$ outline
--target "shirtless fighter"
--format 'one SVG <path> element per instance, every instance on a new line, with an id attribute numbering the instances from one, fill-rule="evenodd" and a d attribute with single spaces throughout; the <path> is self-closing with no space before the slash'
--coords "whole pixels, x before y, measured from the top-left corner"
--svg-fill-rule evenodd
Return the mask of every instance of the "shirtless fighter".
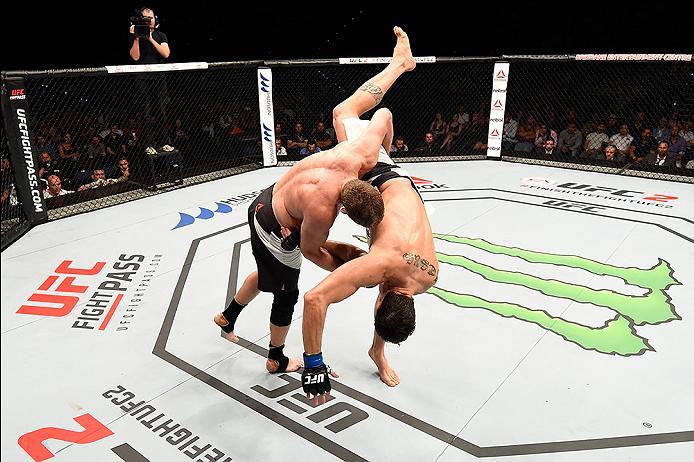
<path id="1" fill-rule="evenodd" d="M 357 179 L 375 167 L 385 136 L 392 136 L 392 115 L 387 108 L 377 110 L 368 126 L 359 136 L 332 149 L 320 152 L 298 162 L 272 186 L 264 190 L 249 207 L 248 212 L 252 251 L 258 268 L 247 277 L 226 309 L 214 317 L 214 322 L 223 329 L 222 336 L 231 341 L 239 340 L 234 333 L 235 323 L 243 308 L 258 295 L 260 291 L 273 293 L 270 323 L 270 344 L 266 368 L 270 372 L 295 371 L 302 366 L 302 361 L 285 356 L 283 348 L 299 293 L 298 284 L 302 255 L 329 272 L 346 262 L 337 255 L 353 258 L 364 253 L 354 246 L 325 240 L 340 208 L 344 208 L 352 220 L 361 225 L 371 227 L 379 223 L 383 217 L 384 205 L 378 190 L 368 183 Z"/>
<path id="2" fill-rule="evenodd" d="M 315 397 L 315 403 L 326 402 L 331 389 L 329 375 L 337 376 L 322 362 L 322 337 L 328 306 L 352 295 L 358 288 L 379 285 L 379 293 L 375 306 L 375 334 L 369 354 L 377 366 L 381 380 L 389 386 L 399 385 L 399 377 L 389 365 L 384 352 L 385 342 L 400 343 L 412 333 L 415 326 L 414 295 L 422 293 L 433 286 L 438 276 L 439 266 L 436 258 L 431 228 L 423 202 L 413 182 L 404 170 L 393 163 L 388 154 L 393 137 L 392 118 L 383 141 L 375 168 L 362 177 L 380 190 L 385 206 L 385 215 L 380 224 L 370 228 L 370 251 L 362 256 L 351 250 L 337 257 L 346 260 L 356 257 L 335 270 L 313 289 L 305 294 L 303 323 L 304 359 L 305 367 L 302 376 L 302 386 L 308 398 Z M 407 34 L 398 26 L 394 30 L 397 40 L 391 63 L 346 100 L 335 107 L 333 114 L 334 127 L 339 141 L 357 139 L 369 130 L 371 125 L 367 121 L 359 120 L 359 116 L 379 104 L 385 93 L 402 74 L 415 68 Z"/>

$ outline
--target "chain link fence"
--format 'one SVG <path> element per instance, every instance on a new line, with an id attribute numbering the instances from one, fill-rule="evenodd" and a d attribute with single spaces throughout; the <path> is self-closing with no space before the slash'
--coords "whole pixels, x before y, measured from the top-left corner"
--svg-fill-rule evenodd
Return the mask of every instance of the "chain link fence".
<path id="1" fill-rule="evenodd" d="M 414 71 L 403 75 L 385 96 L 379 107 L 387 107 L 393 112 L 395 135 L 391 154 L 394 159 L 402 161 L 441 160 L 486 155 L 486 144 L 493 61 L 484 62 L 419 64 Z M 275 135 L 287 153 L 286 157 L 279 155 L 278 160 L 298 160 L 313 152 L 314 148 L 323 149 L 333 146 L 337 142 L 332 125 L 332 109 L 384 68 L 384 64 L 365 64 L 345 66 L 327 65 L 298 66 L 269 64 L 273 69 L 273 84 L 274 114 L 276 125 Z M 369 119 L 375 109 L 363 115 L 363 119 Z"/>
<path id="2" fill-rule="evenodd" d="M 26 81 L 33 148 L 39 160 L 49 218 L 54 219 L 123 202 L 173 188 L 207 181 L 261 165 L 262 155 L 259 147 L 256 66 L 250 63 L 242 66 L 219 65 L 203 70 L 134 74 L 81 73 L 62 75 L 28 75 Z"/>
<path id="3" fill-rule="evenodd" d="M 694 134 L 692 130 L 694 102 L 694 68 L 690 62 L 631 62 L 551 61 L 538 59 L 518 62 L 511 61 L 510 68 L 502 148 L 502 156 L 529 161 L 551 161 L 566 166 L 613 173 L 636 173 L 654 178 L 673 179 L 694 174 Z"/>
<path id="4" fill-rule="evenodd" d="M 337 60 L 316 61 L 219 63 L 197 70 L 110 74 L 104 69 L 12 73 L 25 79 L 32 149 L 38 163 L 49 219 L 55 219 L 262 167 L 263 157 L 260 142 L 257 71 L 261 65 L 272 68 L 277 161 L 296 161 L 316 151 L 331 148 L 337 142 L 332 125 L 332 109 L 384 68 L 384 64 L 339 65 Z M 578 61 L 569 56 L 558 59 L 543 57 L 467 58 L 437 58 L 437 63 L 419 63 L 415 71 L 403 75 L 380 103 L 393 111 L 395 135 L 391 156 L 400 162 L 486 158 L 494 64 L 500 61 L 510 61 L 502 147 L 503 159 L 658 178 L 690 181 L 694 172 L 693 146 L 694 72 L 692 62 L 614 62 Z M 3 249 L 11 231 L 29 228 L 20 205 L 3 199 L 2 220 Z M 4 123 L 1 132 L 4 159 L 8 150 Z M 3 164 L 3 187 L 12 177 Z"/>

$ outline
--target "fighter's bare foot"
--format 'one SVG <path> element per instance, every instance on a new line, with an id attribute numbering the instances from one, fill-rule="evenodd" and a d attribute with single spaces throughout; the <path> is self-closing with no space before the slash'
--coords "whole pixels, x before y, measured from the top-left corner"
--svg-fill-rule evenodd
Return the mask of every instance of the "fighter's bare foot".
<path id="1" fill-rule="evenodd" d="M 285 372 L 296 372 L 299 368 L 303 367 L 303 361 L 299 359 L 290 358 Z M 271 373 L 276 373 L 279 366 L 279 362 L 271 359 L 267 359 L 266 364 L 266 370 Z"/>
<path id="2" fill-rule="evenodd" d="M 225 317 L 224 317 L 222 313 L 217 313 L 214 318 L 214 322 L 220 327 L 225 327 L 229 324 Z M 234 343 L 238 343 L 239 339 L 238 338 L 233 331 L 228 333 L 221 329 L 221 337 L 222 337 Z"/>
<path id="3" fill-rule="evenodd" d="M 389 365 L 387 360 L 383 354 L 377 354 L 372 347 L 369 351 L 369 355 L 376 365 L 378 369 L 381 381 L 390 387 L 396 387 L 400 382 L 399 376 L 397 374 Z"/>
<path id="4" fill-rule="evenodd" d="M 395 26 L 393 30 L 397 38 L 397 42 L 393 54 L 393 61 L 397 62 L 405 68 L 405 71 L 412 71 L 416 66 L 416 64 L 412 54 L 408 36 L 402 28 Z"/>

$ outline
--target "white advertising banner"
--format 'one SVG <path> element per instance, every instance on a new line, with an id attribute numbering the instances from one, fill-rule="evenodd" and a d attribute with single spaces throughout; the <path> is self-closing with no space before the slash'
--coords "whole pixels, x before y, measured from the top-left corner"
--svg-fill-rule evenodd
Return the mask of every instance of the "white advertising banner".
<path id="1" fill-rule="evenodd" d="M 501 148 L 506 102 L 506 97 L 509 69 L 509 63 L 495 63 L 493 74 L 493 86 L 491 100 L 490 116 L 489 125 L 487 157 L 498 159 L 501 157 Z"/>
<path id="2" fill-rule="evenodd" d="M 277 165 L 277 161 L 275 145 L 273 102 L 272 93 L 272 72 L 270 68 L 258 68 L 258 92 L 260 120 L 261 139 L 263 155 L 263 166 L 272 166 Z"/>

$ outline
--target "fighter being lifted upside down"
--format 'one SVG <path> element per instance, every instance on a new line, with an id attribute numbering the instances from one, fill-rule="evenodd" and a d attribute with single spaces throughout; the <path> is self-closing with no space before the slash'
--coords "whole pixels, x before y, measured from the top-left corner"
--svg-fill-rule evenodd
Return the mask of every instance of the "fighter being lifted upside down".
<path id="1" fill-rule="evenodd" d="M 385 342 L 401 343 L 413 332 L 415 325 L 414 295 L 422 293 L 433 286 L 438 276 L 439 266 L 436 258 L 431 228 L 423 202 L 412 180 L 403 169 L 393 163 L 388 154 L 393 138 L 392 119 L 388 119 L 387 132 L 379 153 L 377 166 L 361 177 L 379 189 L 385 205 L 385 215 L 380 223 L 370 228 L 370 250 L 362 256 L 352 251 L 338 257 L 348 262 L 335 270 L 304 296 L 303 334 L 305 367 L 302 377 L 303 388 L 309 398 L 315 396 L 317 402 L 325 402 L 331 389 L 329 375 L 337 376 L 322 362 L 322 337 L 328 306 L 352 295 L 358 288 L 379 285 L 379 293 L 375 305 L 375 334 L 369 354 L 377 366 L 381 380 L 389 386 L 396 386 L 401 381 L 385 357 Z M 397 40 L 391 63 L 381 72 L 368 81 L 346 100 L 334 108 L 333 121 L 338 141 L 358 139 L 371 126 L 368 121 L 359 120 L 359 116 L 378 105 L 387 91 L 401 75 L 414 69 L 416 65 L 412 55 L 408 36 L 400 27 L 394 27 Z M 371 121 L 372 125 L 379 111 Z"/>

